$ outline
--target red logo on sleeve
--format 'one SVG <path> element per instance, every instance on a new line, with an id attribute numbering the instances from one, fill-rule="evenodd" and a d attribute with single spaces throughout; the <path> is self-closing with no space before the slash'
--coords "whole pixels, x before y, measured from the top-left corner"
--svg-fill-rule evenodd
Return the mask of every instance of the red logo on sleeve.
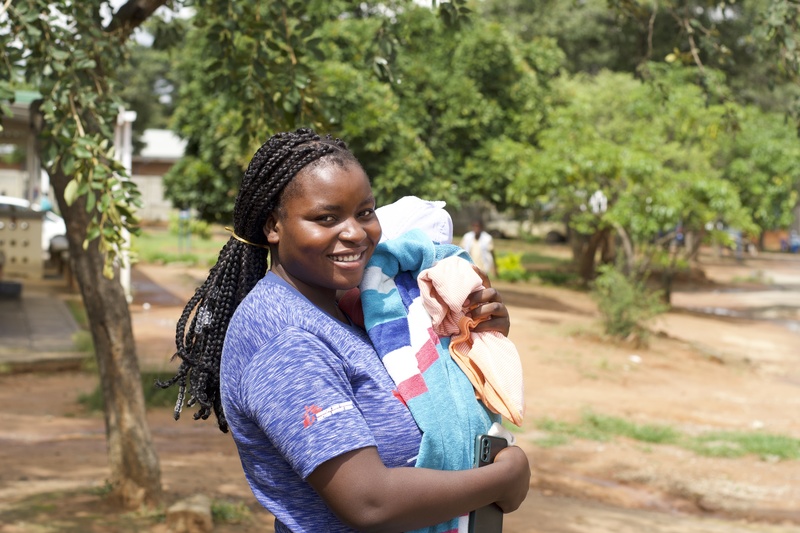
<path id="1" fill-rule="evenodd" d="M 311 426 L 317 419 L 316 415 L 322 410 L 317 405 L 312 405 L 310 406 L 305 406 L 305 411 L 303 419 L 303 424 L 304 428 Z"/>
<path id="2" fill-rule="evenodd" d="M 304 428 L 308 428 L 314 423 L 323 421 L 325 419 L 354 409 L 353 401 L 345 401 L 323 409 L 315 405 L 305 406 L 305 411 L 303 419 L 303 424 Z"/>

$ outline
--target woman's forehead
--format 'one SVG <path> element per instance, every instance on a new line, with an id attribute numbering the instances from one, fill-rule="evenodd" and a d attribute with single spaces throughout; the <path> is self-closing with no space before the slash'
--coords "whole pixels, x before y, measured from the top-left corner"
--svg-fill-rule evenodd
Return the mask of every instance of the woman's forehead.
<path id="1" fill-rule="evenodd" d="M 361 166 L 356 163 L 348 163 L 343 165 L 337 162 L 329 164 L 321 164 L 302 169 L 286 187 L 282 203 L 292 200 L 299 199 L 305 202 L 338 204 L 345 200 L 351 201 L 355 200 L 362 201 L 372 199 L 372 191 L 367 177 Z"/>

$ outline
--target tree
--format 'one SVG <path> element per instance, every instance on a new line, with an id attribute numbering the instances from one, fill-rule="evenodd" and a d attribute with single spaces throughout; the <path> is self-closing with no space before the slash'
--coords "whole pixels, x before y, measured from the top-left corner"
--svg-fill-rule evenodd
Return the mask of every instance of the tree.
<path id="1" fill-rule="evenodd" d="M 31 110 L 31 120 L 37 132 L 37 151 L 48 174 L 67 225 L 70 256 L 85 305 L 94 342 L 104 400 L 112 495 L 128 507 L 161 501 L 160 468 L 146 421 L 139 371 L 127 302 L 118 275 L 125 240 L 120 228 L 136 231 L 134 211 L 138 202 L 137 191 L 114 158 L 111 140 L 119 104 L 112 76 L 118 65 L 123 63 L 126 43 L 133 30 L 167 0 L 130 0 L 103 24 L 103 13 L 111 13 L 108 2 L 94 1 L 78 2 L 29 0 L 3 4 L 7 10 L 0 20 L 0 34 L 5 52 L 0 92 L 7 100 L 21 83 L 38 88 L 41 98 Z"/>
<path id="2" fill-rule="evenodd" d="M 627 24 L 631 24 L 635 31 L 645 36 L 647 47 L 645 53 L 640 55 L 639 68 L 644 67 L 650 61 L 674 61 L 697 67 L 697 84 L 708 88 L 710 80 L 706 78 L 707 67 L 725 72 L 733 91 L 729 97 L 741 103 L 757 103 L 763 108 L 788 112 L 800 131 L 800 91 L 797 86 L 800 79 L 800 4 L 795 0 L 702 0 L 691 2 L 672 0 L 657 2 L 622 0 L 609 0 L 609 7 Z M 641 74 L 647 79 L 646 67 Z"/>
<path id="3" fill-rule="evenodd" d="M 119 80 L 119 97 L 125 104 L 126 108 L 136 112 L 138 116 L 133 124 L 134 144 L 134 152 L 138 153 L 144 145 L 139 139 L 147 128 L 167 128 L 173 111 L 172 95 L 177 92 L 179 81 L 172 67 L 172 52 L 183 29 L 183 22 L 180 18 L 169 23 L 170 32 L 162 31 L 166 24 L 158 19 L 152 20 L 145 26 L 147 34 L 153 39 L 153 43 L 143 44 L 134 41 L 128 48 L 127 61 L 118 67 L 115 77 Z"/>
<path id="4" fill-rule="evenodd" d="M 340 11 L 317 11 L 315 31 L 291 47 L 299 63 L 309 65 L 300 75 L 287 71 L 285 82 L 270 74 L 270 54 L 264 51 L 265 68 L 251 67 L 237 75 L 246 79 L 233 90 L 229 83 L 215 85 L 212 78 L 198 78 L 183 86 L 175 117 L 178 127 L 188 140 L 188 156 L 174 167 L 167 180 L 168 193 L 177 204 L 194 207 L 207 220 L 226 221 L 232 208 L 233 193 L 246 163 L 258 142 L 267 134 L 288 125 L 304 124 L 345 138 L 363 163 L 381 204 L 408 194 L 446 199 L 452 204 L 475 198 L 489 198 L 501 203 L 505 177 L 484 166 L 481 150 L 488 140 L 501 136 L 533 142 L 546 114 L 547 81 L 557 68 L 561 56 L 551 40 L 525 46 L 498 25 L 475 20 L 455 27 L 428 9 L 397 2 L 391 21 L 359 8 L 351 8 L 344 17 Z M 182 63 L 189 70 L 211 69 L 224 60 L 213 47 L 213 32 L 203 27 L 189 38 Z M 259 133 L 243 145 L 235 130 L 247 124 L 247 131 Z M 243 36 L 239 44 L 246 48 L 257 38 Z M 279 91 L 280 86 L 292 87 L 287 95 Z M 210 93 L 215 96 L 203 100 L 200 95 Z"/>
<path id="5" fill-rule="evenodd" d="M 205 220 L 223 222 L 229 220 L 236 188 L 250 157 L 271 132 L 289 129 L 301 125 L 319 125 L 319 87 L 312 63 L 313 54 L 319 54 L 319 28 L 327 21 L 342 16 L 362 18 L 370 15 L 369 6 L 347 1 L 321 2 L 279 1 L 263 3 L 247 8 L 239 3 L 209 1 L 196 4 L 197 13 L 180 54 L 177 66 L 182 83 L 177 96 L 174 124 L 179 134 L 187 140 L 185 156 L 165 177 L 166 193 L 178 207 L 194 207 Z M 388 9 L 402 3 L 388 3 Z"/>
<path id="6" fill-rule="evenodd" d="M 793 127 L 778 113 L 766 113 L 753 106 L 743 108 L 737 120 L 739 129 L 719 155 L 724 159 L 723 176 L 738 189 L 741 202 L 750 214 L 762 238 L 765 230 L 787 229 L 792 223 L 792 211 L 800 196 L 800 145 Z"/>
<path id="7" fill-rule="evenodd" d="M 671 67 L 658 78 L 669 90 L 660 90 L 658 84 L 642 84 L 628 74 L 602 72 L 595 76 L 581 75 L 562 79 L 555 84 L 555 107 L 550 111 L 549 126 L 540 134 L 538 147 L 498 139 L 489 154 L 488 164 L 513 178 L 506 191 L 507 199 L 526 207 L 538 202 L 553 205 L 558 214 L 565 217 L 572 231 L 571 243 L 578 272 L 586 282 L 594 277 L 597 252 L 603 248 L 605 261 L 613 260 L 610 237 L 619 235 L 625 245 L 623 249 L 629 272 L 638 268 L 644 276 L 678 224 L 701 238 L 706 224 L 720 221 L 750 230 L 752 223 L 740 203 L 737 189 L 724 179 L 717 162 L 718 151 L 729 122 L 730 104 L 709 105 L 701 90 L 685 80 L 686 70 Z"/>

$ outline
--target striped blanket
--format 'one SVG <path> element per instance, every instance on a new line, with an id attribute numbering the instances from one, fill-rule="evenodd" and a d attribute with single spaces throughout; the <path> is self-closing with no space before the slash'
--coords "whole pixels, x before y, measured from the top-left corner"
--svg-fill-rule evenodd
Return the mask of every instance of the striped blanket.
<path id="1" fill-rule="evenodd" d="M 489 412 L 476 398 L 472 384 L 449 354 L 449 338 L 439 338 L 434 332 L 430 316 L 423 306 L 417 281 L 419 274 L 440 259 L 456 255 L 470 260 L 465 251 L 455 245 L 435 245 L 425 233 L 419 230 L 413 230 L 401 236 L 378 245 L 367 267 L 360 289 L 366 329 L 376 350 L 422 432 L 422 439 L 416 466 L 441 470 L 462 470 L 472 468 L 475 436 L 486 432 L 499 417 Z M 459 532 L 459 518 L 421 531 L 432 533 Z"/>

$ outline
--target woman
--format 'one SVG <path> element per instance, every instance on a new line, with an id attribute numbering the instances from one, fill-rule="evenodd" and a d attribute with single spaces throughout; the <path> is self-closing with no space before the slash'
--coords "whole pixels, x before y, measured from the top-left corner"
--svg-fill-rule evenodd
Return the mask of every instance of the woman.
<path id="1" fill-rule="evenodd" d="M 223 432 L 231 428 L 247 479 L 257 499 L 276 516 L 276 532 L 364 531 L 404 531 L 437 524 L 494 502 L 507 512 L 517 509 L 527 494 L 530 471 L 525 453 L 513 446 L 501 452 L 492 466 L 464 471 L 440 471 L 413 467 L 421 436 L 366 334 L 337 306 L 337 294 L 358 286 L 381 234 L 369 181 L 362 167 L 343 143 L 304 129 L 275 135 L 256 152 L 245 174 L 235 205 L 233 234 L 206 280 L 186 307 L 177 328 L 177 355 L 183 360 L 177 375 L 167 384 L 180 383 L 177 418 L 190 374 L 191 404 L 201 405 L 194 418 L 207 418 L 213 409 Z M 481 326 L 508 332 L 508 315 L 493 290 L 474 292 L 469 303 L 481 304 L 472 314 L 494 316 Z"/>

